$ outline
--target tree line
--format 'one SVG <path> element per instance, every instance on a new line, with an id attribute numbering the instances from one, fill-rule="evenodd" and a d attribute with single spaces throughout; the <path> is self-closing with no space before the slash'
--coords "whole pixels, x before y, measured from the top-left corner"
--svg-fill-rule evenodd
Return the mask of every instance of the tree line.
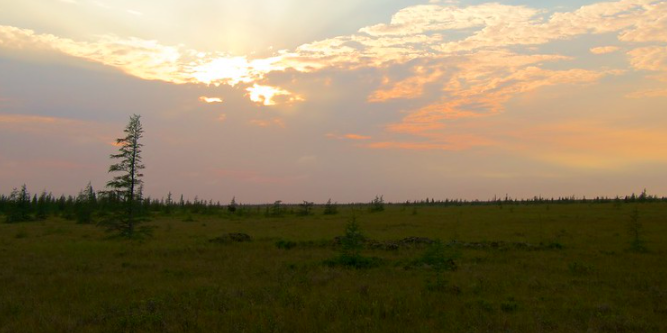
<path id="1" fill-rule="evenodd" d="M 150 232 L 150 228 L 140 225 L 154 214 L 183 215 L 190 219 L 192 214 L 208 214 L 212 215 L 281 217 L 287 215 L 307 216 L 313 214 L 314 203 L 306 201 L 295 205 L 286 205 L 280 200 L 264 205 L 239 205 L 234 197 L 227 206 L 211 200 L 201 200 L 196 196 L 194 201 L 186 200 L 181 195 L 179 200 L 174 200 L 170 192 L 166 198 L 154 199 L 143 195 L 143 181 L 142 144 L 140 140 L 143 136 L 143 129 L 139 115 L 133 115 L 124 130 L 125 136 L 116 140 L 119 152 L 109 156 L 115 162 L 109 168 L 109 172 L 115 174 L 102 191 L 95 191 L 90 182 L 75 196 L 62 195 L 58 197 L 44 191 L 39 194 L 30 194 L 25 184 L 19 189 L 15 187 L 8 196 L 0 194 L 0 214 L 5 215 L 5 222 L 12 223 L 47 219 L 51 216 L 60 217 L 83 224 L 95 223 L 122 236 L 132 237 L 137 233 L 144 234 Z M 410 201 L 398 204 L 409 206 L 436 206 L 530 204 L 553 203 L 607 203 L 667 201 L 667 198 L 649 195 L 645 189 L 641 194 L 615 198 L 599 197 L 591 199 L 574 197 L 544 198 L 539 196 L 529 199 L 514 199 L 508 196 L 487 201 L 455 199 L 436 200 L 432 198 Z M 377 196 L 368 203 L 347 205 L 356 207 L 362 205 L 366 206 L 370 212 L 380 212 L 384 210 L 385 202 L 383 196 Z M 338 204 L 329 201 L 322 208 L 323 215 L 337 214 Z"/>

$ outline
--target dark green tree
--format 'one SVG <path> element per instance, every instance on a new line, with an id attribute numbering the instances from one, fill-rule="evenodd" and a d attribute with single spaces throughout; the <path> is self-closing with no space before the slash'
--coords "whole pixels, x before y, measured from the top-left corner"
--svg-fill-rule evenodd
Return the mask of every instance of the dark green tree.
<path id="1" fill-rule="evenodd" d="M 384 211 L 384 201 L 383 196 L 376 196 L 374 200 L 371 202 L 370 207 L 370 211 L 373 212 L 377 212 Z"/>
<path id="2" fill-rule="evenodd" d="M 20 190 L 14 188 L 9 198 L 9 207 L 6 218 L 6 222 L 10 223 L 28 221 L 33 220 L 30 214 L 31 206 L 31 200 L 30 195 L 28 192 L 25 183 Z"/>
<path id="3" fill-rule="evenodd" d="M 172 213 L 172 209 L 173 203 L 172 195 L 171 191 L 170 191 L 167 196 L 167 198 L 164 203 L 164 210 L 165 214 L 170 214 Z"/>
<path id="4" fill-rule="evenodd" d="M 109 167 L 109 172 L 117 173 L 119 174 L 106 184 L 107 188 L 121 201 L 121 209 L 111 216 L 100 223 L 102 226 L 106 227 L 108 231 L 117 232 L 120 236 L 129 237 L 134 237 L 137 230 L 136 225 L 146 220 L 137 215 L 140 210 L 141 197 L 140 190 L 143 183 L 142 177 L 143 177 L 142 171 L 145 167 L 142 162 L 141 154 L 143 145 L 139 142 L 143 135 L 143 130 L 139 115 L 133 115 L 124 131 L 126 136 L 115 141 L 119 147 L 119 153 L 110 155 L 110 158 L 119 161 Z M 149 233 L 150 229 L 145 227 L 138 230 L 143 234 Z"/>
<path id="5" fill-rule="evenodd" d="M 307 216 L 311 214 L 311 210 L 314 204 L 313 202 L 309 202 L 304 200 L 302 204 L 299 204 L 299 210 L 297 213 L 298 215 L 303 216 Z"/>
<path id="6" fill-rule="evenodd" d="M 87 187 L 80 191 L 76 199 L 75 205 L 76 215 L 76 219 L 77 223 L 84 224 L 93 223 L 93 212 L 96 207 L 96 196 L 94 191 L 90 182 L 85 186 Z"/>
<path id="7" fill-rule="evenodd" d="M 235 200 L 235 197 L 233 197 L 230 203 L 227 207 L 227 208 L 230 213 L 232 213 L 236 212 L 237 208 L 237 204 Z"/>
<path id="8" fill-rule="evenodd" d="M 330 215 L 337 214 L 337 205 L 332 203 L 330 198 L 325 205 L 323 214 L 326 215 Z"/>

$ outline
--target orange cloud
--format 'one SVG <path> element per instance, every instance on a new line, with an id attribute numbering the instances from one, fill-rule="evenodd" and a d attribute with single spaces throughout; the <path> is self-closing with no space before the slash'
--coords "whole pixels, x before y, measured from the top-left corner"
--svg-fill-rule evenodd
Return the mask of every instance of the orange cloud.
<path id="1" fill-rule="evenodd" d="M 652 46 L 648 47 L 644 47 L 635 49 L 627 53 L 629 54 L 631 65 L 636 69 L 640 70 L 659 71 L 667 71 L 667 47 L 663 46 Z"/>
<path id="2" fill-rule="evenodd" d="M 369 136 L 360 135 L 356 134 L 345 134 L 344 137 L 351 140 L 368 140 L 372 138 Z"/>
<path id="3" fill-rule="evenodd" d="M 332 133 L 330 133 L 326 134 L 326 138 L 327 137 L 340 140 L 346 139 L 351 140 L 369 140 L 373 137 L 363 135 L 355 134 L 350 134 L 340 135 Z"/>
<path id="4" fill-rule="evenodd" d="M 422 66 L 418 66 L 413 71 L 413 76 L 394 84 L 391 88 L 383 90 L 376 90 L 368 99 L 369 102 L 382 102 L 393 99 L 408 98 L 418 98 L 423 94 L 424 86 L 427 84 L 435 82 L 442 77 L 443 73 L 440 69 L 431 69 Z M 429 70 L 433 72 L 428 73 Z"/>
<path id="5" fill-rule="evenodd" d="M 513 97 L 520 94 L 535 90 L 541 87 L 560 84 L 586 84 L 595 82 L 607 75 L 618 74 L 614 71 L 604 72 L 597 72 L 578 69 L 558 71 L 542 69 L 531 65 L 536 60 L 523 56 L 513 59 L 512 55 L 505 53 L 501 56 L 490 53 L 481 53 L 456 67 L 458 71 L 450 79 L 451 84 L 447 85 L 445 89 L 447 95 L 440 101 L 419 109 L 410 111 L 399 123 L 386 125 L 386 129 L 391 132 L 403 133 L 421 136 L 430 133 L 436 132 L 445 128 L 444 121 L 481 117 L 499 113 L 504 110 L 504 104 Z"/>
<path id="6" fill-rule="evenodd" d="M 634 163 L 667 162 L 667 138 L 661 130 L 622 127 L 596 122 L 579 120 L 575 122 L 565 122 L 543 125 L 523 124 L 514 129 L 506 138 L 515 137 L 517 141 L 509 141 L 504 145 L 532 157 L 565 166 L 581 168 L 617 168 Z"/>
<path id="7" fill-rule="evenodd" d="M 627 98 L 638 99 L 657 97 L 667 97 L 667 89 L 649 89 L 651 90 L 646 90 L 636 91 L 626 95 Z"/>
<path id="8" fill-rule="evenodd" d="M 363 145 L 363 147 L 374 149 L 391 149 L 414 150 L 436 150 L 457 151 L 480 146 L 488 146 L 494 144 L 492 140 L 480 136 L 465 134 L 450 134 L 442 135 L 438 134 L 430 136 L 431 140 L 427 142 L 401 141 L 394 141 L 376 142 Z"/>
<path id="9" fill-rule="evenodd" d="M 286 126 L 284 122 L 281 118 L 274 118 L 270 120 L 254 119 L 253 118 L 250 122 L 252 125 L 260 127 L 270 127 L 274 126 L 282 128 L 285 128 Z"/>
<path id="10" fill-rule="evenodd" d="M 0 129 L 13 132 L 26 133 L 33 135 L 44 136 L 60 140 L 65 140 L 77 144 L 83 144 L 98 143 L 111 144 L 114 139 L 114 135 L 115 131 L 107 126 L 99 123 L 63 118 L 41 116 L 12 114 L 0 114 Z"/>

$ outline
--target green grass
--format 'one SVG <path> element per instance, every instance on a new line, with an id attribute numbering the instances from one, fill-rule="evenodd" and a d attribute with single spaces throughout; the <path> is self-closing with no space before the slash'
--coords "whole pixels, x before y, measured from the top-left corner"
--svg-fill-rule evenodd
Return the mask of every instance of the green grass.
<path id="1" fill-rule="evenodd" d="M 0 332 L 434 332 L 667 332 L 667 203 L 648 203 L 644 204 L 567 204 L 437 207 L 407 207 L 388 204 L 383 212 L 371 213 L 364 209 L 353 211 L 364 236 L 382 242 L 416 236 L 442 240 L 446 244 L 456 244 L 456 271 L 440 270 L 428 265 L 416 265 L 428 250 L 426 246 L 402 246 L 395 250 L 364 248 L 362 256 L 379 259 L 379 265 L 361 270 L 325 263 L 339 255 L 339 248 L 333 245 L 333 237 L 342 235 L 353 212 L 342 205 L 337 215 L 326 215 L 316 209 L 314 215 L 302 217 L 286 216 L 281 218 L 210 216 L 154 217 L 150 225 L 158 226 L 152 238 L 144 241 L 109 240 L 101 228 L 58 219 L 14 224 L 0 224 Z M 629 251 L 632 239 L 627 228 L 633 208 L 638 208 L 646 252 Z M 253 242 L 216 243 L 208 240 L 234 232 L 250 234 Z M 295 246 L 276 246 L 290 241 Z M 562 248 L 545 246 L 558 243 Z M 524 248 L 515 244 L 535 245 Z"/>

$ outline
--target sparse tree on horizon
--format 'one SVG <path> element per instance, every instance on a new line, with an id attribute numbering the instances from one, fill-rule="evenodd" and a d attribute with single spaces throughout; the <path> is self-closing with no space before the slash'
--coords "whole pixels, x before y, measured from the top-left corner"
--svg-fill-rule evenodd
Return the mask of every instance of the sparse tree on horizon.
<path id="1" fill-rule="evenodd" d="M 143 145 L 139 142 L 143 135 L 143 129 L 141 124 L 139 115 L 132 115 L 128 124 L 124 131 L 126 136 L 115 141 L 119 147 L 119 153 L 110 155 L 111 158 L 119 160 L 119 162 L 111 165 L 109 168 L 109 172 L 121 173 L 115 177 L 105 185 L 120 199 L 123 207 L 121 211 L 110 218 L 100 223 L 110 231 L 117 231 L 121 236 L 130 237 L 134 237 L 136 224 L 142 221 L 137 215 L 139 202 L 141 198 L 139 193 L 143 183 L 141 170 L 145 168 L 142 162 L 141 154 Z M 149 229 L 143 228 L 142 231 L 146 233 Z"/>

